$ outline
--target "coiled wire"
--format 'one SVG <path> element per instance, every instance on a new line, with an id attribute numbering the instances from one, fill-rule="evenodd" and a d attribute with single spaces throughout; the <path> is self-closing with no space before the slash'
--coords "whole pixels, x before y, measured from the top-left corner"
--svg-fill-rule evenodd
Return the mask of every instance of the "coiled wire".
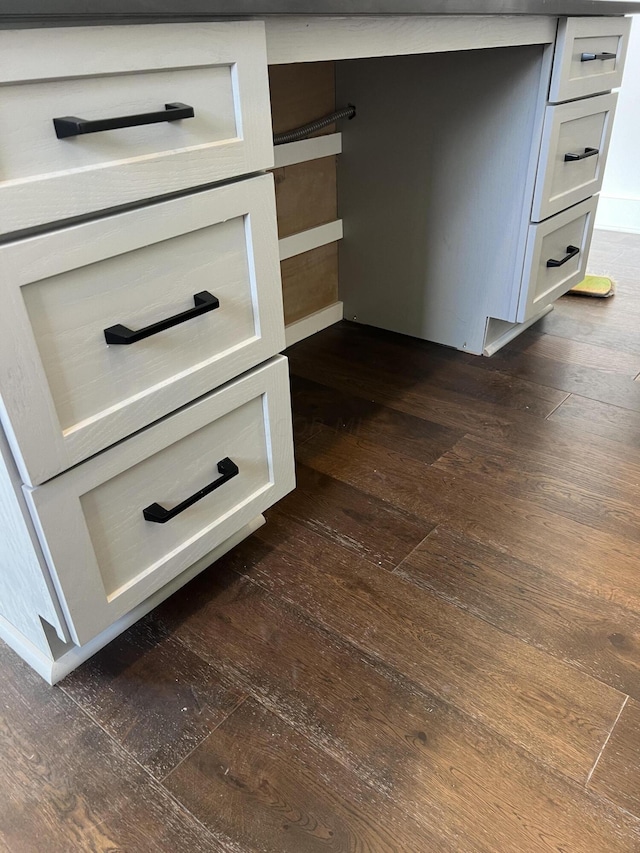
<path id="1" fill-rule="evenodd" d="M 355 117 L 356 113 L 356 108 L 352 104 L 348 106 L 300 127 L 279 134 L 275 134 L 273 138 L 274 145 L 278 145 L 285 144 L 301 140 L 331 124 L 341 119 L 351 119 Z"/>

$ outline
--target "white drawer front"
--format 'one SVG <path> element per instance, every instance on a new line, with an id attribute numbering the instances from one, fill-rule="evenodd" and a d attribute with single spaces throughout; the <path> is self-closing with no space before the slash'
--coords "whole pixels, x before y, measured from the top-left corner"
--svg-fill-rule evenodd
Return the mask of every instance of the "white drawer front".
<path id="1" fill-rule="evenodd" d="M 294 487 L 293 449 L 287 360 L 279 357 L 112 449 L 35 489 L 23 487 L 75 641 L 85 643 L 239 530 Z M 163 524 L 144 517 L 160 512 L 156 505 L 167 511 L 182 510 Z M 222 478 L 221 485 L 202 496 L 202 491 Z"/>
<path id="2" fill-rule="evenodd" d="M 595 196 L 539 224 L 531 225 L 528 236 L 524 273 L 519 302 L 517 321 L 523 322 L 536 315 L 585 277 L 598 197 Z"/>
<path id="3" fill-rule="evenodd" d="M 566 18 L 560 20 L 549 98 L 552 103 L 562 102 L 608 91 L 621 85 L 628 44 L 631 22 L 630 17 L 595 18 Z"/>
<path id="4" fill-rule="evenodd" d="M 284 326 L 273 181 L 270 174 L 2 246 L 0 259 L 4 272 L 3 312 L 0 316 L 0 388 L 10 440 L 25 482 L 33 484 L 44 481 L 251 368 L 284 348 Z M 161 330 L 130 344 L 108 344 L 104 331 L 119 326 L 144 334 L 158 326 Z M 165 330 L 161 324 L 172 319 L 182 321 Z"/>
<path id="5" fill-rule="evenodd" d="M 216 23 L 4 31 L 0 32 L 0 233 L 26 228 L 264 169 L 272 165 L 273 156 L 264 28 L 261 22 Z M 54 120 L 72 117 L 84 119 L 87 133 L 58 138 Z M 164 107 L 177 103 L 193 109 L 193 117 L 139 124 L 156 113 L 170 117 L 181 113 Z M 95 131 L 97 122 L 122 117 L 130 126 Z"/>
<path id="6" fill-rule="evenodd" d="M 547 107 L 544 126 L 542 147 L 532 215 L 534 221 L 543 220 L 600 191 L 609 147 L 618 94 L 612 93 L 571 103 Z"/>

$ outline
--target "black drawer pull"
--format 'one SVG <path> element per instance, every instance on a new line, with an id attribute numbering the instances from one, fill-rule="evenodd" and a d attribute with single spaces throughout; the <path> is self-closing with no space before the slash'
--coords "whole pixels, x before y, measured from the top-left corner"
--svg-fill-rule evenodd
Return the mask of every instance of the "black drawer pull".
<path id="1" fill-rule="evenodd" d="M 228 457 L 217 463 L 218 472 L 223 475 L 169 511 L 157 503 L 154 503 L 142 510 L 145 520 L 152 522 L 161 524 L 165 523 L 193 505 L 209 494 L 223 485 L 234 477 L 239 474 L 239 467 Z"/>
<path id="2" fill-rule="evenodd" d="M 141 114 L 94 120 L 87 120 L 73 116 L 53 118 L 54 127 L 58 138 L 64 138 L 86 134 L 155 123 L 176 121 L 176 120 L 195 117 L 194 108 L 185 104 L 177 102 L 165 104 L 165 110 Z"/>
<path id="3" fill-rule="evenodd" d="M 563 265 L 576 256 L 580 253 L 580 248 L 570 245 L 566 248 L 567 255 L 560 260 L 551 259 L 547 260 L 547 267 L 559 267 Z"/>
<path id="4" fill-rule="evenodd" d="M 600 153 L 598 148 L 591 148 L 587 147 L 582 154 L 569 153 L 565 154 L 564 159 L 565 162 L 573 162 L 583 160 L 590 157 L 596 156 Z"/>
<path id="5" fill-rule="evenodd" d="M 106 343 L 112 345 L 129 345 L 216 309 L 220 306 L 219 299 L 206 291 L 194 295 L 194 302 L 196 307 L 136 331 L 132 330 L 121 324 L 115 325 L 104 330 Z"/>
<path id="6" fill-rule="evenodd" d="M 599 60 L 605 61 L 615 59 L 617 58 L 617 54 L 609 52 L 603 52 L 598 54 L 592 53 L 582 53 L 581 58 L 581 62 L 585 62 Z"/>

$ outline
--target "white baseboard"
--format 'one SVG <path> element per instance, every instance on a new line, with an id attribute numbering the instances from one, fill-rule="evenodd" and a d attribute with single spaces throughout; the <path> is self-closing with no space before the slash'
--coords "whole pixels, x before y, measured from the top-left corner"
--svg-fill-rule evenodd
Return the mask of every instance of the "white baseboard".
<path id="1" fill-rule="evenodd" d="M 51 675 L 54 662 L 52 658 L 39 649 L 27 638 L 2 616 L 0 616 L 0 638 L 11 648 L 43 678 L 51 684 Z"/>
<path id="2" fill-rule="evenodd" d="M 595 225 L 597 229 L 617 231 L 640 234 L 640 198 L 607 196 L 601 194 L 599 202 Z"/>
<path id="3" fill-rule="evenodd" d="M 342 320 L 344 314 L 343 303 L 339 301 L 310 315 L 290 324 L 285 327 L 286 346 L 288 347 Z"/>
<path id="4" fill-rule="evenodd" d="M 554 306 L 550 304 L 539 313 L 525 322 L 512 324 L 505 321 L 493 320 L 489 322 L 495 324 L 494 332 L 496 336 L 486 341 L 483 351 L 483 356 L 490 357 L 512 340 L 552 311 Z M 489 329 L 487 335 L 489 338 Z"/>
<path id="5" fill-rule="evenodd" d="M 184 572 L 163 587 L 90 641 L 82 646 L 73 646 L 56 659 L 49 657 L 39 650 L 7 621 L 0 616 L 0 637 L 42 677 L 50 684 L 55 684 L 92 656 L 176 591 L 226 553 L 262 526 L 265 522 L 264 516 L 260 515 Z"/>

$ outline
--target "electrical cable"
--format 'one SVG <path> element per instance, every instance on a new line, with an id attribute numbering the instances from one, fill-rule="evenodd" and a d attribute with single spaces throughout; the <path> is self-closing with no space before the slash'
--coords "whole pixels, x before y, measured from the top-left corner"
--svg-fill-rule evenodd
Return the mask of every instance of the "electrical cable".
<path id="1" fill-rule="evenodd" d="M 302 126 L 279 134 L 274 134 L 273 141 L 275 145 L 285 144 L 301 140 L 331 124 L 341 119 L 347 118 L 350 120 L 356 116 L 356 107 L 350 104 L 346 107 Z"/>

